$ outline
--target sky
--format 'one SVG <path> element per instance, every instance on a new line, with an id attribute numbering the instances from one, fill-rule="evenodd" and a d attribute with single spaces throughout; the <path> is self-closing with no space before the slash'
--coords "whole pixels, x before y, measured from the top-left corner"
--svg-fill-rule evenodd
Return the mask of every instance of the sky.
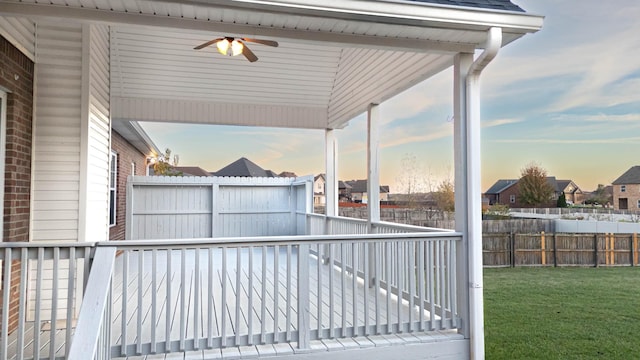
<path id="1" fill-rule="evenodd" d="M 609 184 L 629 168 L 640 163 L 640 20 L 640 0 L 511 0 L 529 12 L 546 16 L 541 32 L 527 35 L 503 48 L 482 74 L 482 189 L 487 190 L 497 179 L 519 179 L 521 169 L 533 162 L 547 170 L 549 176 L 572 180 L 584 191 L 594 190 L 598 184 Z M 402 192 L 407 173 L 418 173 L 423 191 L 434 190 L 441 181 L 453 179 L 452 69 L 443 72 L 380 105 L 381 123 L 381 184 L 391 186 L 391 192 Z M 141 123 L 160 149 L 169 148 L 178 155 L 180 166 L 199 166 L 209 171 L 216 171 L 241 157 L 246 157 L 262 167 L 276 172 L 291 171 L 299 175 L 324 173 L 324 131 L 179 124 Z M 344 129 L 337 131 L 339 164 L 338 175 L 341 180 L 366 179 L 366 118 L 361 114 Z"/>

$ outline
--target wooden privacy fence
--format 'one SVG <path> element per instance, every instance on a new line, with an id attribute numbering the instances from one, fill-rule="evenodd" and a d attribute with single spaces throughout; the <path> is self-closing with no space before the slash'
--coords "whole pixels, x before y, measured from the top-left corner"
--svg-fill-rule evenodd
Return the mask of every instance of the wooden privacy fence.
<path id="1" fill-rule="evenodd" d="M 616 234 L 610 233 L 588 234 L 547 233 L 542 232 L 537 234 L 493 233 L 483 234 L 483 265 L 489 267 L 546 266 L 638 266 L 640 252 L 638 248 L 638 234 Z"/>

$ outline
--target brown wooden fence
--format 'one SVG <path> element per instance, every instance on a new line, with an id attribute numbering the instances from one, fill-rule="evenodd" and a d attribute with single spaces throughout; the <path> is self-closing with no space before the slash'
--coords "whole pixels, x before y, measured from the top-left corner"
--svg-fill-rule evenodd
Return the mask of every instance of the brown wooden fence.
<path id="1" fill-rule="evenodd" d="M 483 264 L 488 267 L 544 266 L 638 266 L 640 253 L 638 247 L 638 234 L 587 234 L 545 233 L 533 234 L 501 233 L 483 233 Z"/>

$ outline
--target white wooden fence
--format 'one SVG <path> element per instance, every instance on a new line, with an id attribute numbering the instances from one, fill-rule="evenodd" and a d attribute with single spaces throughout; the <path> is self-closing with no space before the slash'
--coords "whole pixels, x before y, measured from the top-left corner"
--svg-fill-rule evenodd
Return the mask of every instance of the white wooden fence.
<path id="1" fill-rule="evenodd" d="M 153 239 L 173 239 L 252 236 L 274 236 L 306 234 L 306 214 L 312 211 L 313 197 L 312 188 L 314 177 L 286 178 L 152 177 L 133 176 L 128 178 L 127 193 L 127 206 L 126 239 L 132 240 Z"/>

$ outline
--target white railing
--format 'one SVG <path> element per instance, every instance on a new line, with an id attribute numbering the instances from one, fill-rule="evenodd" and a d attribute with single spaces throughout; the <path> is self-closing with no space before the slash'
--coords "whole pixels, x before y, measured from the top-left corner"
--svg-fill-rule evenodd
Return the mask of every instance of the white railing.
<path id="1" fill-rule="evenodd" d="M 86 283 L 92 259 L 92 244 L 77 244 L 0 243 L 2 278 L 0 282 L 0 290 L 2 294 L 2 327 L 0 331 L 0 359 L 16 358 L 21 359 L 62 359 L 67 357 L 74 330 L 74 324 Z"/>
<path id="2" fill-rule="evenodd" d="M 395 234 L 419 232 L 452 232 L 448 229 L 430 228 L 411 225 L 380 221 L 371 224 L 371 231 L 368 230 L 368 224 L 366 220 L 346 217 L 332 217 L 319 214 L 307 214 L 309 234 L 314 235 L 336 235 L 373 233 L 378 234 Z"/>
<path id="3" fill-rule="evenodd" d="M 448 232 L 383 235 L 300 236 L 292 237 L 119 242 L 97 244 L 98 248 L 116 246 L 121 255 L 117 257 L 111 281 L 110 296 L 112 303 L 106 307 L 101 315 L 111 314 L 111 322 L 102 322 L 94 334 L 105 334 L 104 326 L 110 327 L 110 355 L 115 357 L 211 349 L 249 345 L 287 343 L 305 349 L 312 340 L 457 328 L 459 322 L 456 305 L 456 277 L 455 250 L 460 234 Z M 93 313 L 94 323 L 98 325 L 100 316 Z"/>

